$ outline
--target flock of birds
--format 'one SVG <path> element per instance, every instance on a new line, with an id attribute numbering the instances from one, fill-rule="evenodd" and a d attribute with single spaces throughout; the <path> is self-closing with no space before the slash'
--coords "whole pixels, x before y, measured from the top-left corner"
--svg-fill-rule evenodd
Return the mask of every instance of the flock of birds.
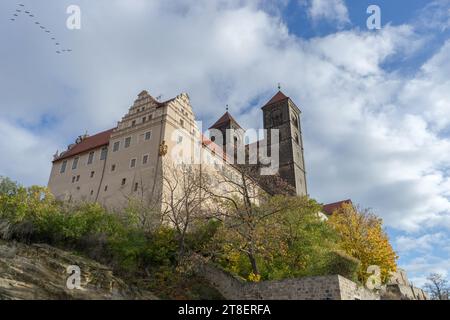
<path id="1" fill-rule="evenodd" d="M 34 24 L 37 26 L 44 32 L 48 35 L 53 42 L 56 48 L 56 53 L 59 54 L 68 53 L 72 52 L 72 49 L 66 49 L 62 48 L 60 43 L 49 29 L 42 25 L 39 21 L 35 21 Z M 10 19 L 12 22 L 16 21 L 19 17 L 19 15 L 24 15 L 34 20 L 37 20 L 37 19 L 34 14 L 30 10 L 26 8 L 24 4 L 19 4 L 18 3 L 17 8 L 13 14 L 12 18 Z"/>

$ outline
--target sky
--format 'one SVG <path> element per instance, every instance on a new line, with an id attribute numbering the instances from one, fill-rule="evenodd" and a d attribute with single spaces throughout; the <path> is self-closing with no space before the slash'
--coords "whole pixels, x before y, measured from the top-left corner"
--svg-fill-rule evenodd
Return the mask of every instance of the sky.
<path id="1" fill-rule="evenodd" d="M 277 84 L 302 110 L 302 124 L 309 194 L 320 202 L 327 203 L 350 198 L 354 203 L 370 208 L 383 219 L 394 248 L 400 256 L 399 266 L 405 269 L 415 285 L 422 286 L 428 273 L 437 272 L 450 276 L 450 0 L 425 1 L 421 0 L 260 0 L 175 0 L 171 1 L 145 0 L 2 0 L 0 6 L 0 174 L 25 184 L 47 185 L 52 157 L 57 150 L 61 151 L 79 135 L 87 132 L 91 134 L 114 127 L 143 89 L 166 100 L 186 91 L 189 95 L 197 118 L 209 126 L 224 113 L 226 106 L 244 128 L 262 128 L 261 106 L 277 92 Z M 65 12 L 70 5 L 77 5 L 81 11 L 81 28 L 72 30 L 65 25 L 70 15 Z M 381 29 L 369 30 L 367 24 L 369 5 L 378 5 L 381 13 Z M 25 14 L 28 10 L 34 17 Z"/>

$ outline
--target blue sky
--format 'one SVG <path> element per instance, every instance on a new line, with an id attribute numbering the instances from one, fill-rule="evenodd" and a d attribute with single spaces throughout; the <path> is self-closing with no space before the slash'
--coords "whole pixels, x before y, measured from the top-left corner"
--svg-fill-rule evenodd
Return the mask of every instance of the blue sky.
<path id="1" fill-rule="evenodd" d="M 416 284 L 422 285 L 427 274 L 434 271 L 450 276 L 450 116 L 450 1 L 396 0 L 375 1 L 355 0 L 242 0 L 218 1 L 202 0 L 169 1 L 121 0 L 21 1 L 36 17 L 18 17 L 14 22 L 9 20 L 17 8 L 18 1 L 6 0 L 0 3 L 0 150 L 0 174 L 27 184 L 47 184 L 52 155 L 85 131 L 92 133 L 113 127 L 143 89 L 168 99 L 182 92 L 189 93 L 198 120 L 210 124 L 224 112 L 226 104 L 243 127 L 261 127 L 262 117 L 259 107 L 275 93 L 278 82 L 301 109 L 309 190 L 313 197 L 324 203 L 350 198 L 356 203 L 371 208 L 384 219 L 393 245 L 400 255 L 400 264 Z M 65 27 L 67 6 L 77 4 L 82 11 L 81 30 L 69 30 Z M 382 16 L 382 30 L 367 30 L 367 7 L 372 4 L 379 5 Z M 56 54 L 55 43 L 35 22 L 51 30 L 61 47 L 73 49 L 70 53 Z"/>

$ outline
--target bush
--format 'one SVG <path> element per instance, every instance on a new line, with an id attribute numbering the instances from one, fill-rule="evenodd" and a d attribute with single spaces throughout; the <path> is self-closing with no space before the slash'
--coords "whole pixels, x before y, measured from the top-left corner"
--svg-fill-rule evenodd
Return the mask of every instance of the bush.
<path id="1" fill-rule="evenodd" d="M 356 259 L 352 257 L 341 251 L 330 251 L 325 261 L 323 272 L 325 274 L 337 274 L 342 276 L 350 280 L 357 282 L 358 280 L 358 271 L 360 266 L 360 262 Z"/>

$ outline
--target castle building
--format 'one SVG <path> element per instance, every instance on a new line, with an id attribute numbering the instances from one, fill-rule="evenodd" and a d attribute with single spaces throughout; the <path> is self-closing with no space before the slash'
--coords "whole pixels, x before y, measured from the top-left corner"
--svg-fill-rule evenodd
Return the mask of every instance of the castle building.
<path id="1" fill-rule="evenodd" d="M 58 200 L 97 202 L 107 207 L 118 208 L 125 206 L 130 199 L 138 195 L 150 199 L 157 198 L 164 193 L 163 179 L 167 164 L 174 161 L 172 156 L 175 151 L 182 154 L 184 149 L 179 147 L 195 145 L 195 141 L 200 141 L 201 159 L 212 159 L 212 162 L 201 167 L 204 172 L 219 170 L 217 163 L 221 162 L 220 170 L 229 171 L 231 176 L 236 175 L 236 166 L 229 161 L 229 157 L 224 150 L 230 138 L 226 138 L 227 129 L 243 129 L 227 111 L 211 128 L 220 130 L 224 135 L 223 143 L 218 143 L 204 137 L 196 122 L 194 113 L 188 95 L 183 93 L 174 98 L 164 102 L 157 101 L 146 91 L 142 91 L 127 112 L 114 128 L 91 136 L 86 135 L 78 137 L 75 143 L 68 146 L 67 150 L 54 156 L 48 187 Z M 295 189 L 298 195 L 306 195 L 307 191 L 302 136 L 300 124 L 300 110 L 290 99 L 279 91 L 267 104 L 262 107 L 264 119 L 264 128 L 271 130 L 276 129 L 280 131 L 280 162 L 279 175 Z M 244 139 L 238 133 L 233 139 Z M 224 188 L 223 193 L 230 191 Z"/>

